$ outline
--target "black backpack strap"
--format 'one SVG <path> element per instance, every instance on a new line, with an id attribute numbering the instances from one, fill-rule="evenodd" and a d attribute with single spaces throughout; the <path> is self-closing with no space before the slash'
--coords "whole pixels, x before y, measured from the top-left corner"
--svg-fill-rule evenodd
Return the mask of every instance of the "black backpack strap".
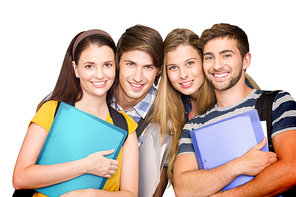
<path id="1" fill-rule="evenodd" d="M 15 190 L 12 196 L 13 197 L 32 197 L 35 193 L 36 191 L 33 189 L 23 189 L 19 190 Z"/>
<path id="2" fill-rule="evenodd" d="M 278 91 L 264 91 L 258 99 L 255 106 L 255 109 L 257 109 L 259 116 L 261 121 L 265 120 L 267 124 L 267 133 L 269 148 L 270 151 L 274 152 L 273 144 L 271 136 L 272 126 L 272 107 L 275 97 L 280 90 L 276 90 Z"/>
<path id="3" fill-rule="evenodd" d="M 145 118 L 146 119 L 141 118 L 138 123 L 138 126 L 136 130 L 137 138 L 139 138 L 139 137 L 143 132 L 148 125 L 149 124 L 148 119 L 151 114 L 153 110 L 153 107 L 151 107 L 148 112 Z"/>
<path id="4" fill-rule="evenodd" d="M 114 109 L 108 104 L 108 107 L 110 115 L 113 121 L 114 125 L 128 132 L 128 125 L 126 120 L 124 116 Z M 127 135 L 125 140 L 126 140 L 128 135 Z"/>
<path id="5" fill-rule="evenodd" d="M 55 117 L 57 113 L 61 103 L 62 102 L 58 101 L 57 106 L 55 111 L 54 116 Z"/>
<path id="6" fill-rule="evenodd" d="M 54 116 L 55 118 L 56 114 L 57 113 L 61 103 L 62 102 L 58 101 L 57 105 Z M 69 102 L 71 103 L 67 103 L 70 105 L 75 107 L 75 102 Z"/>

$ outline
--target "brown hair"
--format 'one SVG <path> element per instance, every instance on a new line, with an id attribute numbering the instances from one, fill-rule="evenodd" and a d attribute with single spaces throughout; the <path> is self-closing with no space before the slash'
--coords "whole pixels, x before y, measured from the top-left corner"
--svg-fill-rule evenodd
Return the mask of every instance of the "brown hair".
<path id="1" fill-rule="evenodd" d="M 91 45 L 104 46 L 108 46 L 112 49 L 115 54 L 116 50 L 116 47 L 114 42 L 110 35 L 105 32 L 101 30 L 91 30 L 83 32 L 76 35 L 71 42 L 66 52 L 60 73 L 56 84 L 51 96 L 50 95 L 50 100 L 54 100 L 67 103 L 76 102 L 82 99 L 83 93 L 80 84 L 80 79 L 76 78 L 74 70 L 72 65 L 72 61 L 75 61 L 77 63 L 82 53 L 85 49 Z M 115 87 L 118 82 L 118 77 L 116 76 L 114 82 L 112 86 L 108 91 L 107 95 L 107 99 L 109 99 L 113 92 Z M 44 102 L 44 100 L 38 104 L 37 111 L 41 107 Z M 76 42 L 79 38 L 80 41 Z"/>
<path id="2" fill-rule="evenodd" d="M 182 100 L 182 94 L 173 87 L 170 82 L 167 75 L 166 64 L 167 61 L 166 56 L 167 52 L 174 50 L 181 45 L 187 45 L 191 46 L 197 50 L 202 60 L 202 54 L 200 48 L 196 45 L 198 45 L 199 37 L 193 31 L 186 29 L 175 29 L 169 33 L 165 39 L 164 44 L 164 65 L 162 69 L 163 70 L 158 89 L 154 104 L 153 105 L 154 111 L 150 118 L 151 118 L 153 122 L 158 124 L 160 128 L 161 137 L 164 138 L 165 134 L 172 135 L 172 143 L 169 154 L 169 161 L 167 173 L 170 183 L 172 183 L 173 177 L 173 168 L 176 157 L 178 153 L 179 141 L 182 129 L 186 122 L 185 117 L 185 111 L 184 106 Z M 206 79 L 201 87 L 198 95 L 197 102 L 197 107 L 199 114 L 203 113 L 209 108 L 216 103 L 214 92 L 212 87 Z"/>
<path id="3" fill-rule="evenodd" d="M 200 41 L 200 48 L 204 51 L 204 47 L 208 41 L 218 38 L 223 38 L 227 37 L 227 38 L 236 40 L 237 44 L 237 46 L 243 59 L 245 56 L 249 51 L 249 45 L 248 38 L 246 34 L 242 29 L 237 26 L 224 23 L 219 23 L 221 24 L 216 24 L 214 25 L 209 29 L 204 30 L 201 36 Z"/>
<path id="4" fill-rule="evenodd" d="M 119 70 L 119 65 L 120 59 L 123 53 L 126 52 L 134 50 L 139 50 L 148 53 L 151 57 L 153 61 L 154 66 L 158 68 L 161 70 L 163 63 L 163 41 L 161 35 L 155 30 L 149 27 L 141 25 L 135 25 L 135 26 L 128 28 L 122 35 L 119 40 L 117 44 L 116 59 L 117 66 L 117 70 Z M 154 84 L 157 85 L 159 77 L 158 75 L 155 79 Z"/>

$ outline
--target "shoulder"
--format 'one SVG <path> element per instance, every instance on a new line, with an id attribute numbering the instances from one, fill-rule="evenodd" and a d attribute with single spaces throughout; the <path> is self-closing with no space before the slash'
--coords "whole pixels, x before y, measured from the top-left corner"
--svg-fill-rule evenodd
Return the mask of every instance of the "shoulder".
<path id="1" fill-rule="evenodd" d="M 131 134 L 134 130 L 135 131 L 138 125 L 132 118 L 123 111 L 118 111 L 119 113 L 123 115 L 126 120 L 128 125 L 128 128 L 129 132 L 127 133 Z"/>
<path id="2" fill-rule="evenodd" d="M 57 106 L 58 102 L 59 101 L 51 100 L 46 102 L 45 102 L 38 111 L 43 110 L 44 111 L 45 110 L 46 111 L 51 110 L 55 110 Z"/>
<path id="3" fill-rule="evenodd" d="M 273 102 L 272 110 L 273 124 L 272 133 L 272 137 L 273 137 L 278 134 L 285 132 L 285 131 L 296 130 L 296 103 L 292 96 L 287 92 L 285 91 L 280 91 L 276 96 Z"/>
<path id="4" fill-rule="evenodd" d="M 274 100 L 274 103 L 282 104 L 280 103 L 288 104 L 293 105 L 291 104 L 295 103 L 295 101 L 293 97 L 287 92 L 285 91 L 280 91 L 276 96 Z"/>
<path id="5" fill-rule="evenodd" d="M 50 100 L 52 101 L 48 101 L 42 105 L 40 109 L 37 112 L 31 121 L 30 124 L 33 122 L 41 126 L 48 132 L 49 132 L 51 125 L 54 119 L 54 116 L 57 105 L 58 102 L 56 101 Z"/>

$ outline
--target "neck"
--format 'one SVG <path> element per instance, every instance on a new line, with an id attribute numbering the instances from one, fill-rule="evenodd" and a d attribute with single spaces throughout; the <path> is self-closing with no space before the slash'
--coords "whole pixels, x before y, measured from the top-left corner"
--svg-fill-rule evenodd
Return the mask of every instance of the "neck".
<path id="1" fill-rule="evenodd" d="M 107 103 L 106 101 L 106 97 L 103 97 L 89 96 L 85 94 L 84 94 L 82 99 L 80 101 L 76 102 L 75 107 L 81 110 L 98 117 L 104 120 L 106 120 L 107 115 L 108 111 Z"/>
<path id="2" fill-rule="evenodd" d="M 217 99 L 217 103 L 218 107 L 226 107 L 234 104 L 240 101 L 250 94 L 252 90 L 251 88 L 250 88 L 246 85 L 244 80 L 240 80 L 236 85 L 227 90 L 222 91 L 216 90 L 215 89 L 215 94 Z"/>

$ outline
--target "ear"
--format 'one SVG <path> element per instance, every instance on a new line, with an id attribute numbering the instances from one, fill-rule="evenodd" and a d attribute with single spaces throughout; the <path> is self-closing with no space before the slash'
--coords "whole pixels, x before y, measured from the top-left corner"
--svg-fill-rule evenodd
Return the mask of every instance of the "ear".
<path id="1" fill-rule="evenodd" d="M 79 78 L 79 75 L 77 70 L 77 66 L 74 60 L 73 62 L 72 60 L 72 64 L 74 71 L 76 77 Z"/>
<path id="2" fill-rule="evenodd" d="M 243 59 L 243 69 L 245 70 L 250 66 L 251 60 L 251 54 L 249 53 L 247 53 Z"/>

